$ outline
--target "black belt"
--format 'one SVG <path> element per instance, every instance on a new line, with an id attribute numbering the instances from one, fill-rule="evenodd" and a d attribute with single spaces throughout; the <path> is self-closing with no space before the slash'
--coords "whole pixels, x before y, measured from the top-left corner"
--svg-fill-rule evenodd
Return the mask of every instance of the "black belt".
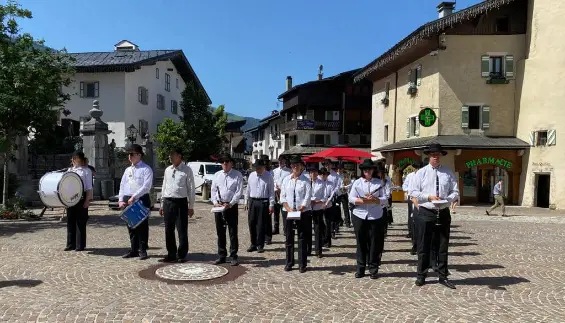
<path id="1" fill-rule="evenodd" d="M 179 202 L 185 200 L 183 201 L 187 201 L 187 197 L 176 198 L 168 197 L 163 197 L 163 199 L 168 200 L 175 202 Z"/>
<path id="2" fill-rule="evenodd" d="M 268 198 L 252 198 L 254 197 L 250 198 L 251 200 L 258 201 L 267 201 L 270 199 Z"/>
<path id="3" fill-rule="evenodd" d="M 436 213 L 438 210 L 436 209 L 431 209 L 420 206 L 419 208 L 426 210 L 432 213 Z M 439 209 L 439 212 L 444 211 L 442 210 L 446 210 L 450 207 L 444 207 L 446 208 Z"/>

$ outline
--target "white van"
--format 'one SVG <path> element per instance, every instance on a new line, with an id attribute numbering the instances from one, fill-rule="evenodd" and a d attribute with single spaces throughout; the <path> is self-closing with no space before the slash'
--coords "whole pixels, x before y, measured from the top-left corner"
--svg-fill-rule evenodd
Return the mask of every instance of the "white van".
<path id="1" fill-rule="evenodd" d="M 193 173 L 194 177 L 194 181 L 196 189 L 195 190 L 196 193 L 201 193 L 202 185 L 206 180 L 212 181 L 214 178 L 214 174 L 222 169 L 221 164 L 212 162 L 204 162 L 197 161 L 193 162 L 188 162 L 187 164 L 191 169 Z"/>

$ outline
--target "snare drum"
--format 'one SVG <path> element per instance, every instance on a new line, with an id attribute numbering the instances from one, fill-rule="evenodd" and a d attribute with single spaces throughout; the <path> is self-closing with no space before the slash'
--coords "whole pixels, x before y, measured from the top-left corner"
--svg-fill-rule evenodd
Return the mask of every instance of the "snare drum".
<path id="1" fill-rule="evenodd" d="M 142 200 L 138 200 L 131 205 L 125 208 L 120 217 L 127 222 L 128 226 L 133 229 L 137 227 L 138 225 L 149 217 L 150 213 L 150 209 L 145 207 L 141 201 Z"/>
<path id="2" fill-rule="evenodd" d="M 42 176 L 39 183 L 39 191 L 38 191 L 41 201 L 48 207 L 72 207 L 78 204 L 84 193 L 84 188 L 82 180 L 79 175 L 73 172 L 50 172 Z"/>

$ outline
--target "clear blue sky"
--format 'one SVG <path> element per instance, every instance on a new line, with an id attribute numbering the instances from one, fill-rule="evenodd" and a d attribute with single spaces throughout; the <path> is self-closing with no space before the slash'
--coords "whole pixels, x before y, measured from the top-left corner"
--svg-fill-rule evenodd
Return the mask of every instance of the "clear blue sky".
<path id="1" fill-rule="evenodd" d="M 65 47 L 69 52 L 112 51 L 114 43 L 126 38 L 144 49 L 183 49 L 215 105 L 225 104 L 228 112 L 260 118 L 267 116 L 272 109 L 277 109 L 277 96 L 285 90 L 285 77 L 291 74 L 294 85 L 316 79 L 319 64 L 324 64 L 324 75 L 328 76 L 364 66 L 381 54 L 422 24 L 437 18 L 436 7 L 441 0 L 419 0 L 389 1 L 379 0 L 137 0 L 19 0 L 22 6 L 32 11 L 34 18 L 21 23 L 22 30 L 45 40 L 48 46 L 58 49 Z M 457 0 L 456 11 L 477 3 L 481 0 Z"/>

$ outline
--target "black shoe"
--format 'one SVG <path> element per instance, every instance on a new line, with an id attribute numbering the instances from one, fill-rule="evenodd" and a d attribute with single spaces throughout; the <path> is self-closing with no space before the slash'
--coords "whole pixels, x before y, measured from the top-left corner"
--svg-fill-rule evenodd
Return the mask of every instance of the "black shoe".
<path id="1" fill-rule="evenodd" d="M 417 254 L 416 250 L 411 250 L 410 253 L 412 255 L 417 255 Z"/>
<path id="2" fill-rule="evenodd" d="M 86 249 L 84 248 L 76 248 L 75 251 L 80 252 L 80 251 L 84 251 Z"/>
<path id="3" fill-rule="evenodd" d="M 355 278 L 361 278 L 365 277 L 365 272 L 363 271 L 357 271 L 355 274 Z"/>
<path id="4" fill-rule="evenodd" d="M 333 240 L 334 239 L 338 239 L 336 237 L 336 232 L 332 232 L 331 236 Z"/>
<path id="5" fill-rule="evenodd" d="M 347 228 L 351 228 L 351 224 L 350 223 L 346 223 L 345 225 Z"/>
<path id="6" fill-rule="evenodd" d="M 212 264 L 217 265 L 218 265 L 226 263 L 226 259 L 224 258 L 219 258 Z"/>
<path id="7" fill-rule="evenodd" d="M 285 271 L 291 271 L 292 270 L 292 266 L 290 265 L 286 265 L 284 268 Z"/>
<path id="8" fill-rule="evenodd" d="M 130 252 L 126 254 L 121 257 L 125 259 L 129 258 L 138 257 L 139 255 L 139 254 L 134 252 Z"/>
<path id="9" fill-rule="evenodd" d="M 439 279 L 439 282 L 440 284 L 445 286 L 451 289 L 456 289 L 455 285 L 452 283 L 447 279 Z"/>
<path id="10" fill-rule="evenodd" d="M 147 254 L 148 253 L 142 252 L 140 252 L 139 256 L 139 260 L 145 260 L 149 258 Z"/>
<path id="11" fill-rule="evenodd" d="M 185 258 L 179 258 L 178 261 L 179 263 L 183 263 L 187 262 L 186 256 Z"/>
<path id="12" fill-rule="evenodd" d="M 378 273 L 373 273 L 371 274 L 370 275 L 370 279 L 378 279 Z"/>
<path id="13" fill-rule="evenodd" d="M 172 263 L 177 261 L 176 257 L 171 257 L 167 256 L 163 258 L 158 260 L 158 262 L 167 263 Z"/>
<path id="14" fill-rule="evenodd" d="M 488 210 L 486 210 L 485 213 L 487 216 L 490 216 L 490 214 Z"/>
<path id="15" fill-rule="evenodd" d="M 239 264 L 238 258 L 233 258 L 230 263 L 231 266 L 238 266 Z"/>
<path id="16" fill-rule="evenodd" d="M 307 271 L 307 267 L 300 267 L 299 270 L 300 273 L 305 273 Z"/>
<path id="17" fill-rule="evenodd" d="M 257 252 L 260 253 L 264 253 L 264 248 L 263 247 L 259 247 L 258 249 L 257 247 Z"/>
<path id="18" fill-rule="evenodd" d="M 257 251 L 257 247 L 255 246 L 250 246 L 247 250 L 247 252 L 252 252 Z"/>
<path id="19" fill-rule="evenodd" d="M 75 249 L 75 247 L 67 247 L 63 250 L 66 251 L 70 251 Z"/>
<path id="20" fill-rule="evenodd" d="M 419 287 L 423 286 L 425 283 L 425 279 L 423 278 L 417 278 L 416 282 L 415 280 L 415 285 Z"/>
<path id="21" fill-rule="evenodd" d="M 327 243 L 323 244 L 323 247 L 328 248 L 332 247 L 331 246 L 331 244 Z"/>
<path id="22" fill-rule="evenodd" d="M 265 242 L 266 245 L 271 245 L 272 243 L 272 241 L 270 240 L 268 240 L 266 241 Z"/>

